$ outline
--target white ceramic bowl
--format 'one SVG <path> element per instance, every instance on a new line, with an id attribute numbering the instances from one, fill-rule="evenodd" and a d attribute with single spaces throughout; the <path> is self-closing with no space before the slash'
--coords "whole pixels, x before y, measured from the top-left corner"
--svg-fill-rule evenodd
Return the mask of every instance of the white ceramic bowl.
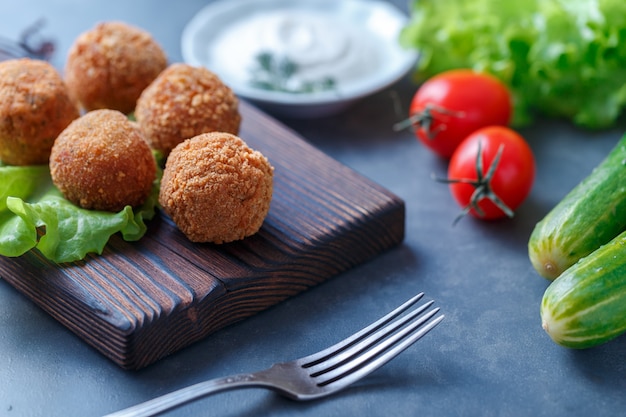
<path id="1" fill-rule="evenodd" d="M 376 92 L 394 83 L 414 67 L 417 55 L 414 51 L 406 50 L 399 45 L 398 36 L 409 18 L 389 3 L 375 0 L 221 0 L 207 6 L 194 16 L 183 31 L 181 46 L 184 61 L 190 65 L 206 67 L 215 73 L 241 97 L 255 103 L 267 111 L 293 117 L 318 117 L 338 113 L 357 100 Z M 306 50 L 297 52 L 304 62 L 311 56 L 321 56 L 321 60 L 311 63 L 312 74 L 323 74 L 326 64 L 329 71 L 335 71 L 340 62 L 352 59 L 353 68 L 344 74 L 330 72 L 329 76 L 334 80 L 333 88 L 310 92 L 294 92 L 258 87 L 251 82 L 252 68 L 260 43 L 281 36 L 287 30 L 290 34 L 285 42 L 281 37 L 282 47 L 287 42 L 290 49 L 303 46 Z M 289 21 L 283 19 L 280 27 L 265 32 L 265 25 L 257 19 L 289 15 Z M 341 35 L 337 39 L 329 36 L 335 31 Z M 306 54 L 308 46 L 314 51 L 310 56 Z"/>

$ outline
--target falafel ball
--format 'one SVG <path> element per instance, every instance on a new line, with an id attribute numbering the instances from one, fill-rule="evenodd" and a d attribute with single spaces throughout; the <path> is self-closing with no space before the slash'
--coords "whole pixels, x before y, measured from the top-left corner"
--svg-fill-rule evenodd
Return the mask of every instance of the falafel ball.
<path id="1" fill-rule="evenodd" d="M 0 160 L 9 165 L 32 165 L 47 164 L 53 143 L 60 132 L 79 116 L 79 111 L 70 98 L 67 88 L 61 76 L 52 65 L 44 61 L 25 58 L 4 61 L 0 63 Z"/>
<path id="2" fill-rule="evenodd" d="M 65 79 L 72 96 L 87 111 L 98 109 L 113 109 L 128 114 L 132 112 L 141 93 L 167 66 L 167 58 L 164 51 L 148 32 L 122 22 L 101 22 L 92 29 L 79 35 L 74 42 L 69 51 L 65 69 Z"/>
<path id="3" fill-rule="evenodd" d="M 155 81 L 143 92 L 138 101 L 135 116 L 151 147 L 161 152 L 166 157 L 173 148 L 184 140 L 200 134 L 216 131 L 238 135 L 241 119 L 236 96 L 228 86 L 223 83 L 217 75 L 205 68 L 176 63 L 171 65 L 159 75 Z"/>
<path id="4" fill-rule="evenodd" d="M 118 212 L 128 205 L 135 207 L 143 203 L 149 195 L 156 176 L 156 162 L 152 152 L 137 126 L 119 111 L 103 109 L 89 112 L 73 122 L 61 133 L 53 145 L 50 160 L 50 170 L 53 183 L 62 192 L 66 199 L 83 208 Z"/>
<path id="5" fill-rule="evenodd" d="M 218 244 L 239 240 L 256 233 L 260 228 L 269 211 L 273 188 L 273 168 L 265 157 L 259 152 L 253 150 L 238 136 L 222 132 L 213 132 L 199 135 L 186 140 L 174 148 L 166 162 L 161 183 L 159 202 L 181 231 L 193 242 L 210 242 Z"/>

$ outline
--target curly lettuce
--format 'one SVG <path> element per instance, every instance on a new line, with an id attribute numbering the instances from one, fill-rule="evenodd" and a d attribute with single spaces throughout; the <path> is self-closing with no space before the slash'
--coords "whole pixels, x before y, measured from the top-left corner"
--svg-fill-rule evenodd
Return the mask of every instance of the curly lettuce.
<path id="1" fill-rule="evenodd" d="M 504 2 L 497 0 L 413 0 L 411 18 L 401 34 L 400 44 L 418 50 L 420 55 L 416 70 L 416 80 L 423 79 L 452 68 L 469 68 L 494 74 L 509 86 L 514 98 L 515 107 L 514 124 L 521 125 L 532 122 L 536 113 L 569 119 L 579 126 L 597 129 L 612 126 L 626 104 L 626 3 L 622 0 L 531 0 Z"/>
<path id="2" fill-rule="evenodd" d="M 158 198 L 158 181 L 155 181 L 151 195 L 142 206 L 134 209 L 129 206 L 117 213 L 82 209 L 66 200 L 51 181 L 48 166 L 29 166 L 21 167 L 0 165 L 0 256 L 17 257 L 31 250 L 37 250 L 51 261 L 58 263 L 73 262 L 85 258 L 88 253 L 101 253 L 112 235 L 119 232 L 126 241 L 135 241 L 143 237 L 147 229 L 145 221 L 150 219 L 154 216 Z"/>

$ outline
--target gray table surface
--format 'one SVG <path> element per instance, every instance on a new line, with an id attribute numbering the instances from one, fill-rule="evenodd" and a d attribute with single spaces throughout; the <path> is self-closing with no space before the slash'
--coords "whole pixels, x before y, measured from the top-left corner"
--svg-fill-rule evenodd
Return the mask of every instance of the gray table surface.
<path id="1" fill-rule="evenodd" d="M 394 99 L 407 106 L 416 86 L 407 78 L 386 90 L 358 102 L 342 115 L 313 120 L 282 120 L 285 124 L 331 156 L 393 191 L 407 202 L 406 240 L 401 246 L 247 320 L 223 330 L 137 373 L 119 369 L 5 283 L 0 280 L 0 416 L 97 417 L 208 378 L 261 369 L 275 362 L 307 355 L 354 331 L 420 290 L 436 301 L 446 315 L 445 321 L 422 341 L 359 384 L 331 398 L 311 403 L 297 403 L 256 388 L 219 394 L 173 411 L 166 416 L 352 416 L 618 416 L 626 409 L 626 341 L 623 337 L 593 350 L 573 351 L 556 346 L 540 328 L 539 303 L 548 282 L 536 275 L 527 258 L 526 242 L 534 224 L 601 160 L 623 133 L 626 123 L 602 132 L 582 131 L 563 121 L 544 120 L 521 130 L 535 151 L 538 167 L 535 188 L 514 219 L 488 223 L 467 218 L 452 227 L 458 209 L 445 186 L 429 179 L 432 172 L 445 176 L 445 164 L 422 147 L 409 131 L 394 133 L 390 127 L 404 116 L 394 112 Z M 186 23 L 207 1 L 155 1 L 1 0 L 0 5 L 0 36 L 16 38 L 21 30 L 40 17 L 46 17 L 44 32 L 56 37 L 58 50 L 52 62 L 61 68 L 72 39 L 101 20 L 121 19 L 145 28 L 163 45 L 172 61 L 181 61 L 180 34 Z M 396 5 L 407 12 L 405 0 L 396 0 Z"/>

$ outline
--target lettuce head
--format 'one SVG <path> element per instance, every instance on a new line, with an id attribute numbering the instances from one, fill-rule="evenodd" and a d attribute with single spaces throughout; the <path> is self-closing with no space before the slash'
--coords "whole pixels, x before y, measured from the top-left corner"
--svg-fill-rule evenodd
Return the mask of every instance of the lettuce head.
<path id="1" fill-rule="evenodd" d="M 515 107 L 514 124 L 521 125 L 531 122 L 536 113 L 570 119 L 577 125 L 589 128 L 604 128 L 613 124 L 626 104 L 626 3 L 622 0 L 530 0 L 505 2 L 497 0 L 413 0 L 410 21 L 401 34 L 400 43 L 407 47 L 416 49 L 421 55 L 416 70 L 417 79 L 424 79 L 452 68 L 469 68 L 494 74 L 508 85 L 513 95 Z"/>

